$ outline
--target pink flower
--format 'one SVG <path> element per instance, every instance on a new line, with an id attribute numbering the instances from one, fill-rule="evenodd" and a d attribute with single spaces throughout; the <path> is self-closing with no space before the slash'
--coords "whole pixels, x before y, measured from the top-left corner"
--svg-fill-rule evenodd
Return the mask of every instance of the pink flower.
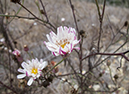
<path id="1" fill-rule="evenodd" d="M 50 41 L 48 42 L 44 41 L 46 42 L 44 42 L 47 48 L 56 56 L 60 55 L 64 55 L 68 53 L 70 54 L 73 50 L 74 49 L 80 49 L 79 47 L 75 47 L 80 41 L 81 40 L 77 40 L 76 34 L 76 30 L 75 29 L 70 27 L 68 29 L 65 25 L 64 27 L 61 26 L 57 28 L 57 36 L 52 30 L 48 36 L 48 34 L 46 35 L 48 40 Z"/>
<path id="2" fill-rule="evenodd" d="M 17 49 L 15 49 L 12 53 L 16 56 L 18 56 L 16 57 L 20 56 L 21 52 Z"/>

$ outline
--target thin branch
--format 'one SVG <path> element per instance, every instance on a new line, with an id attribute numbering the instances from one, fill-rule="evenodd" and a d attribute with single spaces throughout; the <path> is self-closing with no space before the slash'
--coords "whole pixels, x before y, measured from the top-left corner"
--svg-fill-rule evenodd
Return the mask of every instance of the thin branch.
<path id="1" fill-rule="evenodd" d="M 17 94 L 19 94 L 19 93 L 15 91 L 15 90 L 10 87 L 6 85 L 2 82 L 0 80 L 0 84 L 12 91 Z"/>
<path id="2" fill-rule="evenodd" d="M 63 62 L 67 57 L 68 56 L 65 57 L 58 63 L 49 70 L 45 75 L 46 75 L 50 72 L 57 66 Z"/>
<path id="3" fill-rule="evenodd" d="M 8 15 L 0 14 L 0 16 L 7 17 L 15 17 L 20 18 L 33 20 L 37 18 L 31 18 L 33 17 L 29 18 L 31 17 L 26 17 L 14 15 Z"/>
<path id="4" fill-rule="evenodd" d="M 100 10 L 98 3 L 98 2 L 99 1 L 95 0 L 98 12 L 100 24 L 100 29 L 99 34 L 98 45 L 98 49 L 97 49 L 99 53 L 100 48 L 99 50 L 100 46 L 100 43 L 102 31 L 103 18 L 105 10 L 106 0 L 104 0 L 103 8 L 102 13 L 101 15 Z"/>
<path id="5" fill-rule="evenodd" d="M 47 20 L 48 23 L 49 21 L 48 17 L 46 11 L 46 10 L 42 1 L 43 0 L 39 0 L 41 4 L 44 11 L 44 14 Z"/>
<path id="6" fill-rule="evenodd" d="M 1 0 L 0 0 L 0 4 L 1 12 L 4 13 L 2 1 L 1 3 Z"/>
<path id="7" fill-rule="evenodd" d="M 43 20 L 39 18 L 29 10 L 23 5 L 19 2 L 17 3 L 20 5 L 32 15 L 38 20 L 44 23 L 48 24 L 52 27 L 53 27 L 55 31 L 57 29 L 50 23 Z"/>
<path id="8" fill-rule="evenodd" d="M 123 56 L 121 57 L 125 58 L 128 62 L 129 60 L 125 55 L 125 53 L 129 52 L 129 51 L 125 51 L 127 52 L 119 53 L 97 53 L 91 54 L 83 58 L 82 61 L 85 59 L 95 55 L 106 55 L 115 56 L 113 55 L 118 56 Z"/>
<path id="9" fill-rule="evenodd" d="M 103 8 L 102 13 L 102 17 L 101 15 L 102 22 L 103 20 L 105 10 L 106 0 L 104 0 Z"/>
<path id="10" fill-rule="evenodd" d="M 58 77 L 68 76 L 71 75 L 75 75 L 75 73 L 66 73 L 68 74 L 56 75 Z M 81 73 L 76 73 L 79 74 Z"/>
<path id="11" fill-rule="evenodd" d="M 19 2 L 17 3 L 20 5 L 32 15 L 38 20 L 39 20 L 46 23 L 46 22 L 39 18 L 29 10 L 23 5 Z"/>
<path id="12" fill-rule="evenodd" d="M 95 0 L 98 12 L 99 18 L 100 19 L 101 19 L 101 15 L 99 7 L 98 2 L 99 1 Z"/>
<path id="13" fill-rule="evenodd" d="M 71 1 L 72 0 L 69 0 L 72 11 L 74 19 L 75 25 L 76 25 L 76 29 L 78 33 L 78 39 L 80 39 L 80 35 L 78 27 L 76 18 L 74 10 L 74 6 Z"/>

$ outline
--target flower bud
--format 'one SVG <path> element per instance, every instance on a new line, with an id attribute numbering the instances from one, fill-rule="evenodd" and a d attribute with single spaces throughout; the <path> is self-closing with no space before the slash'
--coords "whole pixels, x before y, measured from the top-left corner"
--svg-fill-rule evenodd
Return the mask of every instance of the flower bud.
<path id="1" fill-rule="evenodd" d="M 12 53 L 17 57 L 20 57 L 21 52 L 19 50 L 15 49 Z"/>
<path id="2" fill-rule="evenodd" d="M 56 67 L 53 69 L 53 73 L 57 73 L 59 71 L 58 67 Z"/>
<path id="3" fill-rule="evenodd" d="M 117 80 L 119 78 L 117 74 L 114 75 L 115 80 Z"/>
<path id="4" fill-rule="evenodd" d="M 111 64 L 111 61 L 109 59 L 107 62 L 107 63 L 108 68 Z"/>
<path id="5" fill-rule="evenodd" d="M 42 10 L 40 10 L 41 14 L 45 14 L 46 13 Z"/>
<path id="6" fill-rule="evenodd" d="M 54 77 L 51 75 L 50 75 L 47 80 L 50 82 L 52 82 Z"/>
<path id="7" fill-rule="evenodd" d="M 80 35 L 85 38 L 86 38 L 86 35 L 84 30 L 80 30 Z"/>
<path id="8" fill-rule="evenodd" d="M 52 71 L 54 72 L 52 73 L 57 73 L 59 71 L 58 67 L 55 67 Z M 51 61 L 51 63 L 54 67 L 56 64 L 56 62 L 55 61 Z"/>
<path id="9" fill-rule="evenodd" d="M 50 85 L 49 81 L 44 81 L 42 84 L 45 88 L 49 85 Z"/>
<path id="10" fill-rule="evenodd" d="M 56 63 L 55 61 L 51 61 L 51 63 L 54 67 Z"/>
<path id="11" fill-rule="evenodd" d="M 24 51 L 26 51 L 26 53 L 29 49 L 27 45 L 24 45 Z"/>

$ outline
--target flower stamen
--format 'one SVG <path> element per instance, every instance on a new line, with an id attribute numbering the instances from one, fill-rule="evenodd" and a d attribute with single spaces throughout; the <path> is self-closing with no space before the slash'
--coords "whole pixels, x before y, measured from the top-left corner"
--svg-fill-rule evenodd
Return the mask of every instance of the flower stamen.
<path id="1" fill-rule="evenodd" d="M 34 68 L 33 68 L 31 73 L 36 74 L 38 73 L 38 69 Z"/>
<path id="2" fill-rule="evenodd" d="M 60 45 L 63 49 L 67 43 L 66 41 L 65 43 Z"/>

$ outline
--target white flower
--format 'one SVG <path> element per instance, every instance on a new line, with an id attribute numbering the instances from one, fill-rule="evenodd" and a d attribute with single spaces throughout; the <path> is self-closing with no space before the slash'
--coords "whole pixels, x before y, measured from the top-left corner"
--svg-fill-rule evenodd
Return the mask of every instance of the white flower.
<path id="1" fill-rule="evenodd" d="M 74 50 L 72 49 L 80 49 L 79 47 L 75 47 L 80 41 L 81 40 L 77 40 L 76 33 L 75 29 L 70 27 L 68 28 L 64 26 L 64 27 L 61 26 L 57 28 L 57 35 L 52 31 L 51 31 L 49 36 L 48 34 L 46 35 L 49 41 L 49 42 L 44 41 L 46 42 L 44 42 L 47 48 L 51 51 L 52 51 L 52 53 L 56 56 L 58 56 L 60 53 L 60 55 L 64 55 L 68 53 L 70 53 Z"/>
<path id="2" fill-rule="evenodd" d="M 64 22 L 65 20 L 65 18 L 61 18 L 61 21 Z"/>
<path id="3" fill-rule="evenodd" d="M 24 74 L 21 74 L 17 75 L 17 78 L 20 79 L 25 77 L 26 76 L 30 77 L 29 82 L 28 80 L 27 85 L 29 85 L 30 86 L 35 79 L 40 77 L 43 69 L 49 64 L 45 61 L 42 60 L 44 59 L 40 59 L 40 60 L 39 62 L 37 58 L 35 59 L 30 60 L 32 61 L 28 60 L 27 61 L 22 63 L 21 65 L 23 68 L 24 69 L 19 68 L 18 71 Z"/>
<path id="4" fill-rule="evenodd" d="M 21 52 L 17 49 L 15 49 L 12 53 L 16 56 L 20 56 Z"/>
<path id="5" fill-rule="evenodd" d="M 35 23 L 34 21 L 33 25 L 37 25 L 36 21 Z"/>
<path id="6" fill-rule="evenodd" d="M 2 42 L 5 42 L 5 40 L 6 39 L 2 38 L 1 37 L 0 42 L 4 43 Z"/>

